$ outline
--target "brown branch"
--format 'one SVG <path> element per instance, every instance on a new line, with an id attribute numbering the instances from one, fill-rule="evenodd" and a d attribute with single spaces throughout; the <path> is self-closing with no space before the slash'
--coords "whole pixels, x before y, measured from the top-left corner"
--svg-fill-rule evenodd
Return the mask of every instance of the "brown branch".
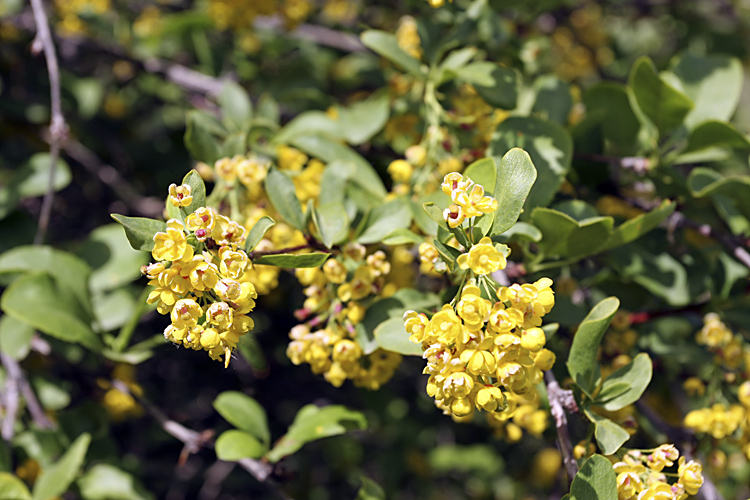
<path id="1" fill-rule="evenodd" d="M 5 418 L 2 424 L 2 438 L 8 443 L 13 439 L 15 423 L 20 405 L 20 395 L 24 397 L 28 409 L 35 424 L 41 429 L 50 429 L 54 426 L 45 413 L 22 370 L 18 362 L 13 358 L 0 352 L 0 361 L 5 369 L 7 377 L 3 393 L 5 410 Z"/>
<path id="2" fill-rule="evenodd" d="M 153 418 L 159 423 L 163 430 L 180 441 L 185 445 L 180 457 L 180 464 L 184 462 L 190 454 L 195 453 L 202 448 L 214 450 L 215 444 L 213 438 L 214 430 L 207 430 L 200 432 L 190 429 L 175 421 L 170 419 L 158 408 L 145 398 L 130 391 L 129 387 L 122 381 L 116 379 L 111 381 L 114 388 L 136 399 Z M 245 458 L 236 462 L 246 470 L 261 483 L 265 484 L 273 493 L 277 497 L 282 500 L 290 500 L 271 477 L 273 467 L 269 463 L 249 458 Z"/>
<path id="3" fill-rule="evenodd" d="M 33 243 L 38 245 L 43 243 L 48 228 L 54 194 L 54 184 L 61 144 L 67 133 L 67 126 L 62 112 L 59 69 L 55 46 L 50 32 L 48 20 L 41 0 L 31 0 L 31 4 L 37 33 L 31 49 L 38 54 L 41 48 L 44 52 L 50 83 L 51 111 L 51 120 L 49 129 L 50 135 L 50 169 L 47 189 L 41 207 L 37 232 Z"/>
<path id="4" fill-rule="evenodd" d="M 568 489 L 578 471 L 577 463 L 573 454 L 573 448 L 567 421 L 566 411 L 570 413 L 576 413 L 578 409 L 571 391 L 563 390 L 560 386 L 551 370 L 544 372 L 544 377 L 546 385 L 551 414 L 554 417 L 557 431 L 557 443 L 563 458 L 563 462 L 568 478 Z"/>

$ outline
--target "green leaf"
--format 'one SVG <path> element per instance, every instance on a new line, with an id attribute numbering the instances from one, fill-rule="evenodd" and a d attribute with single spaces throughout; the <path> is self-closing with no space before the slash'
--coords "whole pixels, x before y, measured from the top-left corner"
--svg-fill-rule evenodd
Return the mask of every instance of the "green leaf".
<path id="1" fill-rule="evenodd" d="M 102 292 L 113 290 L 131 283 L 141 276 L 140 267 L 149 262 L 149 255 L 143 252 L 135 250 L 131 247 L 122 228 L 119 224 L 112 223 L 98 227 L 91 232 L 82 246 L 75 253 L 93 268 L 88 281 L 91 292 L 96 295 Z"/>
<path id="2" fill-rule="evenodd" d="M 677 204 L 669 200 L 664 200 L 658 207 L 646 213 L 630 219 L 613 230 L 609 238 L 604 246 L 607 249 L 612 248 L 626 244 L 635 240 L 654 229 L 665 219 L 676 210 Z"/>
<path id="3" fill-rule="evenodd" d="M 459 75 L 459 70 L 465 67 L 468 62 L 476 55 L 478 51 L 475 47 L 464 47 L 450 52 L 447 56 L 441 63 L 439 67 L 439 76 L 437 80 L 437 87 L 455 78 Z"/>
<path id="4" fill-rule="evenodd" d="M 652 294 L 663 299 L 670 305 L 679 307 L 690 303 L 690 290 L 687 271 L 684 265 L 678 260 L 665 251 L 656 255 L 641 248 L 621 247 L 612 251 L 610 255 L 613 259 L 613 265 L 621 275 L 644 287 Z"/>
<path id="5" fill-rule="evenodd" d="M 463 67 L 457 76 L 459 80 L 470 83 L 481 97 L 489 104 L 495 107 L 510 110 L 516 107 L 518 97 L 519 77 L 515 70 L 503 67 L 491 62 L 482 61 L 469 64 Z"/>
<path id="6" fill-rule="evenodd" d="M 544 75 L 537 78 L 534 82 L 533 86 L 536 93 L 536 99 L 532 111 L 544 118 L 560 124 L 564 126 L 568 124 L 568 117 L 572 108 L 573 100 L 569 85 L 561 80 L 556 75 Z"/>
<path id="7" fill-rule="evenodd" d="M 77 482 L 83 500 L 151 500 L 155 497 L 146 491 L 133 475 L 119 468 L 109 464 L 97 464 L 85 473 Z"/>
<path id="8" fill-rule="evenodd" d="M 245 131 L 249 126 L 252 120 L 252 104 L 248 95 L 244 88 L 234 81 L 227 80 L 218 96 L 218 101 L 221 108 L 225 124 L 230 130 Z"/>
<path id="9" fill-rule="evenodd" d="M 593 118 L 599 124 L 607 150 L 612 154 L 626 156 L 636 154 L 638 138 L 642 125 L 634 111 L 631 105 L 628 87 L 622 84 L 613 82 L 601 82 L 586 90 L 583 99 L 588 117 Z"/>
<path id="10" fill-rule="evenodd" d="M 524 239 L 535 242 L 541 241 L 543 235 L 537 227 L 531 224 L 523 222 L 516 222 L 511 228 L 498 235 L 492 237 L 495 240 L 506 243 L 518 239 Z"/>
<path id="11" fill-rule="evenodd" d="M 18 361 L 25 359 L 31 348 L 31 341 L 34 335 L 34 328 L 28 324 L 13 317 L 8 315 L 4 315 L 0 317 L 0 352 Z"/>
<path id="12" fill-rule="evenodd" d="M 301 135 L 291 139 L 290 144 L 327 163 L 338 161 L 349 163 L 353 166 L 353 171 L 349 179 L 364 190 L 378 199 L 382 199 L 387 193 L 382 181 L 375 170 L 362 156 L 346 145 L 322 136 L 310 135 Z M 337 201 L 332 199 L 327 201 Z"/>
<path id="13" fill-rule="evenodd" d="M 250 365 L 254 371 L 262 372 L 267 369 L 268 365 L 265 355 L 262 348 L 259 344 L 256 337 L 252 332 L 241 337 L 238 345 L 238 349 L 240 353 Z"/>
<path id="14" fill-rule="evenodd" d="M 614 221 L 611 217 L 592 217 L 577 221 L 569 215 L 556 210 L 537 207 L 532 213 L 531 222 L 542 232 L 543 238 L 538 244 L 540 250 L 546 256 L 555 256 L 567 258 L 581 258 L 602 251 L 611 234 Z"/>
<path id="15" fill-rule="evenodd" d="M 397 198 L 377 206 L 369 213 L 366 226 L 357 239 L 358 243 L 367 244 L 380 242 L 383 238 L 397 229 L 403 228 L 407 228 L 411 225 L 412 217 L 412 213 L 408 201 L 404 198 Z"/>
<path id="16" fill-rule="evenodd" d="M 657 128 L 662 138 L 683 123 L 684 119 L 692 109 L 694 105 L 691 99 L 682 92 L 671 85 L 657 73 L 652 61 L 644 56 L 636 60 L 629 77 L 629 83 L 638 106 Z"/>
<path id="17" fill-rule="evenodd" d="M 267 445 L 262 444 L 256 437 L 247 432 L 239 430 L 229 430 L 222 433 L 218 438 L 215 444 L 215 449 L 217 457 L 221 460 L 230 461 L 238 461 L 245 458 L 260 458 L 267 451 Z"/>
<path id="18" fill-rule="evenodd" d="M 430 202 L 428 203 L 424 203 L 423 206 L 424 210 L 427 214 L 433 221 L 437 223 L 438 227 L 443 229 L 446 231 L 450 231 L 449 227 L 443 216 L 443 210 L 434 203 Z"/>
<path id="19" fill-rule="evenodd" d="M 328 202 L 320 205 L 313 213 L 313 220 L 323 242 L 326 247 L 330 248 L 335 244 L 342 242 L 347 238 L 349 231 L 349 220 L 343 203 L 339 202 Z"/>
<path id="20" fill-rule="evenodd" d="M 539 206 L 546 206 L 554 197 L 566 176 L 570 167 L 573 147 L 571 138 L 567 130 L 554 122 L 534 117 L 510 117 L 499 124 L 493 136 L 489 149 L 489 156 L 503 156 L 512 149 L 516 147 L 523 149 L 527 152 L 537 172 L 537 178 L 527 197 L 526 205 L 527 209 Z M 503 169 L 499 168 L 498 173 Z"/>
<path id="21" fill-rule="evenodd" d="M 302 211 L 300 202 L 296 195 L 293 181 L 285 174 L 275 168 L 269 170 L 265 180 L 265 187 L 269 200 L 274 208 L 284 219 L 288 223 L 301 231 L 305 232 L 305 217 Z"/>
<path id="22" fill-rule="evenodd" d="M 616 476 L 612 464 L 608 459 L 601 455 L 595 454 L 588 458 L 574 478 L 571 485 L 570 500 L 616 500 L 618 495 L 617 489 Z"/>
<path id="23" fill-rule="evenodd" d="M 596 358 L 597 352 L 603 336 L 610 324 L 620 304 L 619 300 L 615 297 L 610 297 L 601 301 L 592 309 L 581 323 L 573 338 L 567 365 L 570 375 L 583 392 L 590 397 L 597 388 L 600 378 L 600 373 Z"/>
<path id="24" fill-rule="evenodd" d="M 409 334 L 406 332 L 403 318 L 399 317 L 394 317 L 383 322 L 374 329 L 374 336 L 379 346 L 386 350 L 406 355 L 422 356 L 421 345 L 409 341 Z"/>
<path id="25" fill-rule="evenodd" d="M 601 390 L 595 399 L 594 404 L 608 411 L 617 411 L 637 401 L 646 389 L 652 377 L 652 362 L 647 353 L 639 353 L 633 361 L 612 373 L 604 380 Z M 626 390 L 621 390 L 616 387 L 624 385 Z"/>
<path id="26" fill-rule="evenodd" d="M 165 232 L 167 227 L 165 222 L 152 219 L 135 217 L 129 217 L 117 214 L 111 214 L 112 218 L 123 226 L 130 245 L 136 250 L 151 252 L 155 245 L 153 238 L 157 232 Z"/>
<path id="27" fill-rule="evenodd" d="M 31 382 L 35 392 L 39 396 L 39 401 L 44 409 L 50 411 L 58 411 L 64 409 L 70 404 L 71 398 L 64 388 L 58 383 L 42 377 L 32 377 Z"/>
<path id="28" fill-rule="evenodd" d="M 481 185 L 484 189 L 486 194 L 492 194 L 495 188 L 497 173 L 497 167 L 493 158 L 482 158 L 467 166 L 463 174 L 477 184 Z"/>
<path id="29" fill-rule="evenodd" d="M 408 229 L 402 228 L 395 230 L 387 235 L 382 241 L 383 244 L 391 246 L 406 244 L 417 244 L 423 242 L 424 238 Z"/>
<path id="30" fill-rule="evenodd" d="M 0 188 L 0 219 L 6 217 L 18 204 L 20 200 L 44 195 L 47 191 L 51 166 L 51 158 L 49 153 L 38 153 L 33 155 L 19 168 L 12 172 L 9 179 L 3 179 L 3 184 Z M 72 179 L 70 169 L 66 162 L 58 157 L 53 189 L 56 193 L 69 185 Z"/>
<path id="31" fill-rule="evenodd" d="M 354 430 L 361 430 L 366 429 L 368 424 L 365 416 L 361 413 L 339 405 L 332 405 L 321 408 L 314 405 L 307 405 L 300 409 L 288 431 L 264 457 L 270 462 L 275 463 L 285 457 L 294 453 L 307 443 L 319 439 L 342 434 Z"/>
<path id="32" fill-rule="evenodd" d="M 623 428 L 611 420 L 586 409 L 584 411 L 586 415 L 595 425 L 595 436 L 599 448 L 604 455 L 611 455 L 617 452 L 623 444 L 629 440 L 630 434 Z"/>
<path id="33" fill-rule="evenodd" d="M 513 148 L 505 154 L 498 163 L 497 174 L 493 195 L 498 201 L 498 208 L 494 215 L 494 220 L 490 235 L 498 235 L 506 232 L 515 224 L 519 217 L 526 199 L 536 180 L 537 172 L 528 154 L 520 148 Z"/>
<path id="34" fill-rule="evenodd" d="M 437 239 L 434 239 L 433 243 L 442 259 L 447 264 L 448 268 L 451 272 L 455 271 L 457 264 L 457 258 L 462 254 L 459 250 L 451 246 L 446 245 Z"/>
<path id="35" fill-rule="evenodd" d="M 495 477 L 501 474 L 504 464 L 502 457 L 496 452 L 494 447 L 487 444 L 463 445 L 455 445 L 446 443 L 429 451 L 427 458 L 430 467 L 435 471 L 442 474 L 461 473 L 476 477 L 488 478 Z"/>
<path id="36" fill-rule="evenodd" d="M 16 476 L 7 472 L 0 472 L 0 497 L 4 500 L 31 500 L 32 498 L 27 486 Z"/>
<path id="37" fill-rule="evenodd" d="M 270 442 L 270 433 L 268 427 L 266 412 L 260 404 L 254 399 L 242 393 L 235 391 L 224 391 L 214 401 L 213 406 L 227 421 L 239 429 L 249 433 L 267 446 Z"/>
<path id="38" fill-rule="evenodd" d="M 274 142 L 281 144 L 287 143 L 291 143 L 295 137 L 302 135 L 309 135 L 313 134 L 318 135 L 331 136 L 337 139 L 344 139 L 343 132 L 340 123 L 332 118 L 323 111 L 315 110 L 309 110 L 301 113 L 296 116 L 285 125 L 274 137 Z"/>
<path id="39" fill-rule="evenodd" d="M 221 156 L 220 142 L 210 133 L 211 126 L 205 117 L 206 116 L 194 110 L 187 113 L 187 125 L 184 140 L 186 147 L 194 159 L 213 165 Z"/>
<path id="40" fill-rule="evenodd" d="M 184 209 L 187 214 L 190 214 L 199 208 L 206 206 L 206 188 L 204 182 L 199 173 L 195 170 L 190 170 L 184 177 L 182 181 L 182 185 L 188 185 L 191 187 L 191 191 L 193 198 L 191 204 Z"/>
<path id="41" fill-rule="evenodd" d="M 263 215 L 255 224 L 249 232 L 245 242 L 244 251 L 249 253 L 254 249 L 263 238 L 269 229 L 277 223 L 270 217 Z"/>
<path id="42" fill-rule="evenodd" d="M 721 148 L 750 149 L 750 141 L 747 136 L 735 128 L 731 123 L 716 121 L 705 121 L 695 127 L 689 135 L 687 148 L 684 153 L 704 150 L 710 148 Z"/>
<path id="43" fill-rule="evenodd" d="M 694 107 L 685 119 L 686 126 L 691 129 L 705 121 L 709 120 L 728 121 L 732 116 L 739 102 L 743 86 L 743 70 L 741 62 L 737 58 L 720 55 L 696 56 L 688 53 L 679 58 L 672 68 L 673 72 L 680 78 L 686 95 L 694 102 Z"/>
<path id="44" fill-rule="evenodd" d="M 390 98 L 388 92 L 377 92 L 368 98 L 345 107 L 337 107 L 338 116 L 337 121 L 344 138 L 349 144 L 359 145 L 368 141 L 383 129 L 390 116 Z"/>
<path id="45" fill-rule="evenodd" d="M 422 76 L 422 72 L 419 61 L 406 52 L 399 46 L 395 35 L 384 31 L 376 30 L 365 30 L 360 36 L 362 43 L 376 53 L 385 58 L 391 61 L 406 71 L 416 76 Z"/>
<path id="46" fill-rule="evenodd" d="M 362 476 L 362 485 L 358 492 L 357 496 L 354 500 L 386 500 L 385 492 L 382 487 L 372 480 L 366 477 Z"/>
<path id="47" fill-rule="evenodd" d="M 22 321 L 43 332 L 64 341 L 79 343 L 93 350 L 100 350 L 102 346 L 99 337 L 83 319 L 76 312 L 79 308 L 73 303 L 69 293 L 65 293 L 47 273 L 36 273 L 26 275 L 18 279 L 5 290 L 0 301 L 0 306 L 4 312 L 18 320 Z"/>
<path id="48" fill-rule="evenodd" d="M 48 500 L 61 495 L 68 490 L 69 487 L 78 474 L 85 458 L 91 439 L 90 434 L 84 433 L 79 436 L 70 446 L 58 461 L 43 470 L 34 485 L 33 492 L 33 500 Z"/>
<path id="49" fill-rule="evenodd" d="M 287 254 L 265 255 L 253 259 L 253 264 L 271 265 L 286 268 L 307 268 L 318 267 L 324 263 L 330 255 L 329 253 L 310 253 L 306 254 Z"/>

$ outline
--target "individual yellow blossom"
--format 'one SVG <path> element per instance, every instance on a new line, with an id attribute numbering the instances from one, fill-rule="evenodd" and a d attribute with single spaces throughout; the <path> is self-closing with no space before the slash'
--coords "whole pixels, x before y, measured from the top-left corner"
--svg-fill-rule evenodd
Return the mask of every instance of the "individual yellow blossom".
<path id="1" fill-rule="evenodd" d="M 660 473 L 664 467 L 671 467 L 673 463 L 680 456 L 678 451 L 672 444 L 666 444 L 658 447 L 650 454 L 646 458 L 648 467 Z"/>
<path id="2" fill-rule="evenodd" d="M 206 261 L 206 258 L 202 255 L 197 255 L 185 266 L 181 272 L 181 276 L 187 276 L 194 290 L 203 291 L 209 290 L 214 288 L 219 280 L 219 268 L 214 264 Z"/>
<path id="3" fill-rule="evenodd" d="M 457 304 L 456 309 L 459 315 L 468 329 L 472 331 L 476 331 L 482 328 L 489 315 L 491 304 L 488 300 L 482 298 L 480 289 L 474 285 L 464 286 L 462 291 L 461 298 Z"/>
<path id="4" fill-rule="evenodd" d="M 625 462 L 619 462 L 613 465 L 616 475 L 616 481 L 618 492 L 618 500 L 636 500 L 638 494 L 643 491 L 646 487 L 641 478 L 646 471 L 645 467 L 640 464 L 632 465 Z"/>
<path id="5" fill-rule="evenodd" d="M 425 330 L 429 322 L 425 314 L 410 310 L 405 312 L 403 317 L 405 324 L 405 328 L 408 334 L 410 335 L 409 340 L 415 343 L 421 343 L 425 337 Z"/>
<path id="6" fill-rule="evenodd" d="M 246 188 L 251 199 L 255 200 L 259 197 L 262 191 L 262 182 L 266 177 L 268 169 L 268 164 L 256 158 L 242 158 L 236 162 L 235 171 L 238 179 Z"/>
<path id="7" fill-rule="evenodd" d="M 403 16 L 400 20 L 399 25 L 396 31 L 396 39 L 400 48 L 416 59 L 420 59 L 422 54 L 421 41 L 418 32 L 416 21 L 412 16 Z"/>
<path id="8" fill-rule="evenodd" d="M 237 176 L 236 167 L 237 162 L 232 158 L 224 157 L 216 161 L 214 165 L 214 169 L 218 177 L 229 184 L 233 184 L 235 181 Z"/>
<path id="9" fill-rule="evenodd" d="M 445 344 L 449 344 L 455 342 L 461 335 L 462 329 L 462 325 L 461 321 L 450 305 L 444 305 L 442 309 L 434 315 L 428 324 L 426 331 L 426 335 L 430 337 L 435 337 Z"/>
<path id="10" fill-rule="evenodd" d="M 407 183 L 411 178 L 413 171 L 412 165 L 408 162 L 399 158 L 390 163 L 387 170 L 394 182 L 399 183 Z"/>
<path id="11" fill-rule="evenodd" d="M 157 232 L 153 238 L 155 245 L 152 251 L 152 256 L 159 261 L 170 261 L 187 260 L 193 257 L 193 247 L 188 244 L 184 231 L 184 226 L 182 222 L 176 219 L 170 219 L 167 223 L 167 228 L 166 232 Z"/>
<path id="12" fill-rule="evenodd" d="M 697 343 L 708 346 L 710 348 L 721 348 L 729 344 L 733 337 L 732 333 L 720 319 L 718 315 L 714 313 L 709 313 L 704 318 L 704 326 L 698 333 L 696 337 Z"/>
<path id="13" fill-rule="evenodd" d="M 681 457 L 679 460 L 679 466 L 678 470 L 679 478 L 678 483 L 684 486 L 685 490 L 689 495 L 693 495 L 697 494 L 704 481 L 702 473 L 702 465 L 694 460 L 685 463 L 685 458 Z"/>
<path id="14" fill-rule="evenodd" d="M 419 167 L 423 166 L 427 158 L 427 151 L 425 147 L 420 145 L 412 145 L 406 149 L 405 153 L 405 157 L 409 164 Z"/>
<path id="15" fill-rule="evenodd" d="M 521 346 L 526 349 L 532 352 L 540 351 L 544 346 L 546 342 L 546 337 L 544 331 L 540 328 L 530 328 L 523 330 L 521 337 Z"/>
<path id="16" fill-rule="evenodd" d="M 638 496 L 638 500 L 675 500 L 675 499 L 671 485 L 661 482 L 657 482 L 650 485 L 647 489 L 642 491 Z"/>
<path id="17" fill-rule="evenodd" d="M 443 211 L 443 218 L 447 221 L 449 228 L 454 228 L 458 227 L 463 223 L 466 218 L 466 216 L 461 207 L 455 204 L 451 204 L 448 208 Z"/>
<path id="18" fill-rule="evenodd" d="M 250 263 L 247 255 L 243 250 L 234 251 L 229 247 L 224 246 L 220 248 L 219 252 L 220 264 L 219 268 L 222 275 L 234 279 L 238 279 L 242 277 L 246 268 Z"/>
<path id="19" fill-rule="evenodd" d="M 461 207 L 466 217 L 473 217 L 480 216 L 486 213 L 496 212 L 498 205 L 498 201 L 490 196 L 485 196 L 484 189 L 481 185 L 476 184 L 472 186 L 471 191 L 455 190 L 452 193 L 452 201 L 457 205 Z"/>
<path id="20" fill-rule="evenodd" d="M 368 256 L 366 260 L 368 266 L 373 276 L 378 276 L 385 275 L 389 274 L 391 269 L 391 265 L 387 258 L 386 254 L 381 250 L 379 250 L 374 253 Z"/>
<path id="21" fill-rule="evenodd" d="M 541 370 L 546 371 L 552 368 L 556 360 L 556 355 L 551 351 L 547 349 L 542 349 L 536 356 L 534 360 L 535 366 Z"/>
<path id="22" fill-rule="evenodd" d="M 232 304 L 235 309 L 237 314 L 243 315 L 252 310 L 255 306 L 255 299 L 257 298 L 258 294 L 255 287 L 251 282 L 246 281 L 241 283 L 241 289 L 239 297 Z"/>
<path id="23" fill-rule="evenodd" d="M 208 323 L 216 326 L 221 329 L 227 329 L 232 322 L 233 316 L 233 310 L 226 302 L 213 302 L 206 311 L 206 318 Z"/>
<path id="24" fill-rule="evenodd" d="M 472 187 L 473 181 L 467 177 L 465 179 L 459 172 L 450 172 L 444 176 L 441 186 L 442 192 L 452 198 L 454 192 L 464 192 Z"/>
<path id="25" fill-rule="evenodd" d="M 345 281 L 347 276 L 347 272 L 346 268 L 342 263 L 335 259 L 329 259 L 324 263 L 323 267 L 323 271 L 325 275 L 326 279 L 333 283 L 337 284 L 341 284 Z"/>
<path id="26" fill-rule="evenodd" d="M 498 387 L 490 386 L 485 386 L 478 391 L 476 397 L 476 402 L 484 411 L 493 412 L 497 410 L 502 410 L 506 405 L 506 397 Z"/>
<path id="27" fill-rule="evenodd" d="M 188 207 L 192 202 L 193 198 L 192 193 L 192 189 L 190 185 L 182 185 L 178 186 L 174 183 L 169 186 L 169 202 L 175 207 Z"/>
<path id="28" fill-rule="evenodd" d="M 211 233 L 215 224 L 215 219 L 214 212 L 211 208 L 201 207 L 194 212 L 186 217 L 185 224 L 187 228 L 195 233 L 196 238 L 200 241 L 205 241 Z"/>
<path id="29" fill-rule="evenodd" d="M 706 385 L 697 377 L 690 377 L 683 382 L 683 387 L 688 394 L 692 396 L 701 396 L 705 394 Z"/>
<path id="30" fill-rule="evenodd" d="M 553 484 L 562 465 L 562 456 L 556 448 L 544 448 L 535 455 L 533 462 L 533 466 L 535 481 L 539 481 L 543 486 L 549 486 Z"/>
<path id="31" fill-rule="evenodd" d="M 592 442 L 588 442 L 584 440 L 585 441 L 580 441 L 574 446 L 573 451 L 574 458 L 577 460 L 593 455 L 596 451 L 596 447 Z M 618 491 L 619 489 L 619 479 L 618 481 Z M 619 500 L 623 500 L 622 498 Z"/>
<path id="32" fill-rule="evenodd" d="M 204 314 L 198 303 L 191 299 L 181 299 L 176 302 L 174 307 L 172 308 L 171 315 L 172 324 L 177 328 L 189 328 L 196 325 L 199 318 Z"/>
<path id="33" fill-rule="evenodd" d="M 245 227 L 235 222 L 220 214 L 215 214 L 215 224 L 210 236 L 219 246 L 240 245 L 245 241 L 246 231 Z"/>
<path id="34" fill-rule="evenodd" d="M 486 275 L 499 270 L 504 269 L 507 263 L 505 257 L 493 244 L 489 237 L 484 237 L 475 245 L 471 247 L 468 253 L 463 254 L 458 257 L 457 262 L 461 269 L 471 269 L 476 275 Z"/>

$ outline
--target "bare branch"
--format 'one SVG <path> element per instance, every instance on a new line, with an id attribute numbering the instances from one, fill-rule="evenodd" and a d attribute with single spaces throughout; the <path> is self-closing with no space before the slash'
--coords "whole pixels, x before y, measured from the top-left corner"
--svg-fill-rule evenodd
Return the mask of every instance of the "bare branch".
<path id="1" fill-rule="evenodd" d="M 15 370 L 11 358 L 4 354 L 0 354 L 0 359 L 6 370 L 6 379 L 3 394 L 3 404 L 5 411 L 1 432 L 3 440 L 10 445 L 14 435 L 14 429 L 19 406 L 19 396 L 20 388 L 19 384 L 20 370 Z"/>
<path id="2" fill-rule="evenodd" d="M 51 164 L 47 189 L 43 201 L 40 213 L 37 232 L 33 243 L 38 245 L 43 243 L 48 228 L 54 194 L 54 184 L 61 144 L 67 134 L 67 127 L 61 106 L 61 97 L 59 67 L 55 48 L 49 27 L 48 19 L 41 0 L 31 0 L 31 4 L 37 31 L 37 35 L 32 48 L 41 47 L 44 53 L 49 76 L 51 104 L 50 141 L 50 160 Z"/>
<path id="3" fill-rule="evenodd" d="M 578 471 L 577 464 L 573 454 L 573 448 L 567 421 L 566 411 L 572 413 L 577 412 L 578 409 L 571 391 L 563 390 L 560 386 L 551 370 L 544 373 L 544 377 L 547 389 L 548 398 L 552 415 L 554 417 L 557 431 L 557 440 L 560 451 L 563 458 L 563 463 L 567 473 L 569 486 Z"/>
<path id="4" fill-rule="evenodd" d="M 111 382 L 114 388 L 135 398 L 144 408 L 161 426 L 163 430 L 185 444 L 180 460 L 182 460 L 192 453 L 196 453 L 199 449 L 204 448 L 213 450 L 215 446 L 213 439 L 213 430 L 198 432 L 170 419 L 158 408 L 143 397 L 132 392 L 124 382 L 115 379 Z M 270 476 L 274 468 L 269 463 L 248 458 L 236 462 L 260 482 L 266 485 L 280 500 L 290 500 L 273 480 Z"/>

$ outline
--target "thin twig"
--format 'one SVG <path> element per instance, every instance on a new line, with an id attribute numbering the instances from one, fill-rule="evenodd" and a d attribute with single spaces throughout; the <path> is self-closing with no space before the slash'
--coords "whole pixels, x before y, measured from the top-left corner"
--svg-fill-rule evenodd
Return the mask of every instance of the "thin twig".
<path id="1" fill-rule="evenodd" d="M 0 353 L 0 359 L 6 371 L 6 379 L 3 394 L 5 414 L 2 424 L 1 434 L 3 439 L 9 446 L 14 436 L 15 424 L 19 406 L 20 388 L 19 380 L 20 376 L 20 370 L 16 370 L 17 366 L 11 363 L 12 358 L 4 354 Z"/>
<path id="2" fill-rule="evenodd" d="M 563 458 L 564 465 L 568 478 L 568 487 L 579 470 L 573 454 L 573 448 L 567 421 L 566 411 L 573 413 L 578 410 L 571 391 L 563 390 L 560 386 L 551 370 L 545 372 L 544 377 L 547 389 L 547 393 L 551 412 L 556 424 L 558 445 Z"/>
<path id="3" fill-rule="evenodd" d="M 31 0 L 31 4 L 37 31 L 37 35 L 32 46 L 33 51 L 38 52 L 40 44 L 44 53 L 49 76 L 51 105 L 50 140 L 50 169 L 47 190 L 45 194 L 40 212 L 38 229 L 33 243 L 38 245 L 43 243 L 48 229 L 54 193 L 54 184 L 61 144 L 67 134 L 67 126 L 62 112 L 59 68 L 54 43 L 50 32 L 48 20 L 41 0 Z"/>
<path id="4" fill-rule="evenodd" d="M 198 432 L 170 419 L 158 408 L 145 398 L 130 391 L 129 387 L 122 381 L 116 379 L 111 381 L 114 388 L 136 399 L 153 418 L 159 423 L 163 430 L 183 443 L 185 446 L 181 455 L 181 461 L 185 460 L 189 454 L 195 453 L 201 448 L 214 450 L 215 446 L 213 438 L 213 430 Z M 246 458 L 236 462 L 272 491 L 274 495 L 282 500 L 290 500 L 270 476 L 273 468 L 270 464 L 257 460 Z"/>

